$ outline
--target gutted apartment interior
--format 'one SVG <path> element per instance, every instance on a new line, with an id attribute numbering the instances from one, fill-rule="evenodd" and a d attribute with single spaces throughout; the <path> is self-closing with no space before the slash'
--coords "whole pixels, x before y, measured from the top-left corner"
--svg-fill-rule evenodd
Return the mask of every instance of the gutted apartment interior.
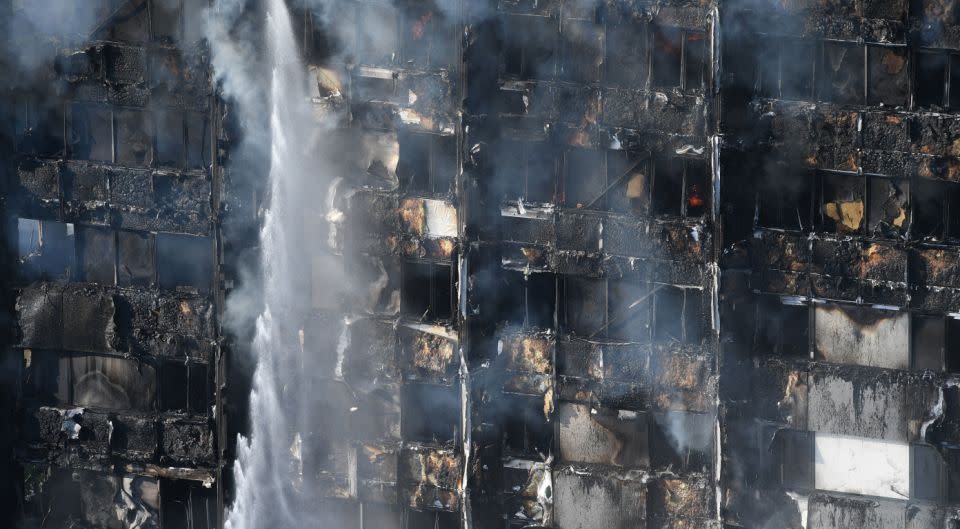
<path id="1" fill-rule="evenodd" d="M 322 430 L 298 432 L 290 449 L 292 488 L 317 492 L 301 502 L 328 526 L 361 529 L 547 528 L 950 529 L 960 526 L 960 119 L 960 8 L 949 0 L 769 1 L 753 0 L 342 0 L 316 10 L 294 1 L 293 25 L 309 71 L 313 111 L 337 120 L 326 141 L 340 184 L 315 193 L 343 215 L 305 218 L 302 236 L 324 242 L 308 255 L 313 304 L 297 323 L 299 359 Z M 263 182 L 247 182 L 230 172 L 230 160 L 241 160 L 228 102 L 218 99 L 199 22 L 202 2 L 183 0 L 99 0 L 74 7 L 96 19 L 83 34 L 34 37 L 50 52 L 18 82 L 5 83 L 2 113 L 3 342 L 0 424 L 1 526 L 36 529 L 47 527 L 204 529 L 222 527 L 231 495 L 229 470 L 236 433 L 242 431 L 250 373 L 228 360 L 250 337 L 223 330 L 224 299 L 235 285 L 238 263 L 254 260 Z M 334 301 L 324 293 L 329 258 L 350 262 L 350 294 Z M 23 2 L 6 1 L 0 12 L 13 16 Z"/>

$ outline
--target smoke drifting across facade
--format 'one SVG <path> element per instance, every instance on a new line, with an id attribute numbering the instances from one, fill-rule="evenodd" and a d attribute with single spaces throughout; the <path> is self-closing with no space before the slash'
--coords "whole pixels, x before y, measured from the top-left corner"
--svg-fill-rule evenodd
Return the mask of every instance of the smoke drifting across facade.
<path id="1" fill-rule="evenodd" d="M 2 117 L 4 346 L 0 398 L 0 526 L 104 529 L 317 527 L 425 529 L 549 528 L 951 529 L 960 524 L 960 252 L 957 123 L 960 12 L 946 1 L 314 0 L 101 0 L 80 6 L 5 0 Z"/>

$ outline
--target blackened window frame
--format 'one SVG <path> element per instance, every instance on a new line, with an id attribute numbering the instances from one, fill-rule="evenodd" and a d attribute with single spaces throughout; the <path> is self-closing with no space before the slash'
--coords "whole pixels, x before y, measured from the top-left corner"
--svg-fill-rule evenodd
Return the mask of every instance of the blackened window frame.
<path id="1" fill-rule="evenodd" d="M 438 322 L 446 322 L 455 321 L 458 316 L 458 307 L 456 302 L 457 292 L 455 287 L 457 282 L 456 267 L 452 265 L 458 261 L 454 255 L 450 263 L 423 259 L 404 259 L 401 264 L 401 306 L 400 313 L 403 318 L 409 321 Z M 408 275 L 412 273 L 410 266 L 428 267 L 428 277 L 427 308 L 425 313 L 419 315 L 409 312 L 411 307 L 406 304 L 406 289 L 410 287 L 406 285 Z M 439 298 L 442 292 L 437 283 L 439 279 L 438 268 L 444 268 L 448 269 L 447 277 L 449 282 L 448 287 L 450 293 L 449 306 L 449 312 L 444 308 L 442 313 L 435 305 L 444 301 Z"/>
<path id="2" fill-rule="evenodd" d="M 604 341 L 612 343 L 662 343 L 673 342 L 699 346 L 707 336 L 703 314 L 704 291 L 700 286 L 682 285 L 646 280 L 634 277 L 614 278 L 593 278 L 568 274 L 558 274 L 557 312 L 558 326 L 562 333 L 584 339 Z M 571 296 L 574 291 L 567 283 L 572 280 L 593 282 L 595 286 L 602 283 L 603 311 L 599 327 L 591 333 L 584 335 L 576 334 L 568 318 L 570 314 L 583 310 Z M 659 305 L 668 294 L 665 288 L 680 295 L 681 305 L 671 318 L 679 319 L 680 335 L 672 339 L 663 339 L 658 335 L 657 318 Z M 611 294 L 611 288 L 621 283 L 637 287 L 641 297 L 633 302 L 625 303 L 626 307 L 613 307 L 615 301 L 621 301 Z M 630 321 L 636 325 L 645 322 L 647 331 L 628 337 L 610 331 L 617 326 Z M 639 312 L 635 309 L 642 304 L 646 306 Z M 693 302 L 699 298 L 700 306 Z M 641 320 L 632 319 L 643 316 Z"/>

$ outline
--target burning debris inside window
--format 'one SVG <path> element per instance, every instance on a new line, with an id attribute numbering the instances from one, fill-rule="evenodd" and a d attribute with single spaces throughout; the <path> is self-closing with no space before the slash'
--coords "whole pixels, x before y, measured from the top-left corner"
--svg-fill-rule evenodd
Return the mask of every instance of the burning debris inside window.
<path id="1" fill-rule="evenodd" d="M 0 103 L 0 209 L 5 213 L 0 384 L 0 527 L 112 529 L 262 529 L 280 527 L 439 529 L 777 528 L 792 529 L 953 528 L 960 520 L 960 10 L 945 0 L 768 2 L 752 0 L 209 0 L 92 0 L 84 5 L 0 0 L 6 97 Z"/>

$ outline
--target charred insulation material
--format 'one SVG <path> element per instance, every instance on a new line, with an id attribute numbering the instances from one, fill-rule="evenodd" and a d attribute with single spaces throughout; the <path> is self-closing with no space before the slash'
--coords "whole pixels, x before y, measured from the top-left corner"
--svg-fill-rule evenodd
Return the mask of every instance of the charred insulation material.
<path id="1" fill-rule="evenodd" d="M 2 0 L 4 36 L 0 142 L 2 195 L 0 420 L 0 526 L 17 528 L 166 529 L 313 527 L 424 529 L 552 528 L 951 529 L 960 523 L 960 120 L 960 10 L 948 0 L 214 0 L 95 0 L 84 2 Z"/>

